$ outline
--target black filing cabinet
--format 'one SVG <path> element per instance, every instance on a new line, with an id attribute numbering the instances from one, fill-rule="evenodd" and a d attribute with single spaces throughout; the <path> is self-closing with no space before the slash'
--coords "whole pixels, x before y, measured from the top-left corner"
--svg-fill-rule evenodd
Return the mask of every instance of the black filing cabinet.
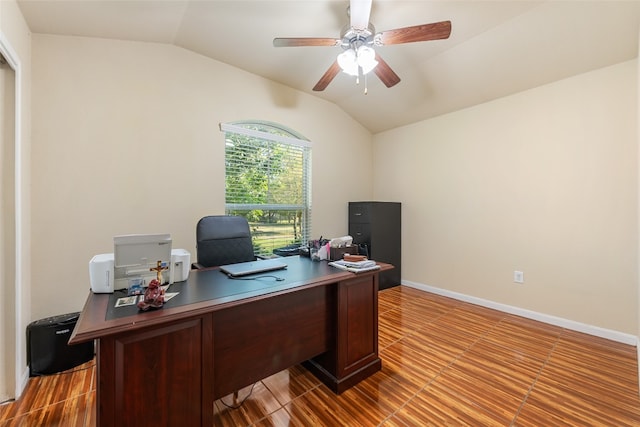
<path id="1" fill-rule="evenodd" d="M 399 285 L 401 276 L 401 204 L 394 202 L 364 201 L 360 202 L 349 202 L 349 235 L 353 237 L 354 243 L 367 245 L 370 259 L 391 264 L 396 268 L 379 273 L 379 288 L 383 289 Z"/>

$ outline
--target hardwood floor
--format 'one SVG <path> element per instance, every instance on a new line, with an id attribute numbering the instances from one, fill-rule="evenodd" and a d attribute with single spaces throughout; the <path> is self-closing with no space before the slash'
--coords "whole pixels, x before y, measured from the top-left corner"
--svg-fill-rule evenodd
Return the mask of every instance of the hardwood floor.
<path id="1" fill-rule="evenodd" d="M 236 410 L 226 407 L 234 404 L 232 395 L 215 402 L 215 426 L 379 426 L 390 427 L 425 426 L 640 426 L 640 408 L 636 348 L 405 287 L 400 286 L 379 292 L 379 344 L 383 367 L 381 371 L 339 396 L 332 393 L 304 368 L 297 366 L 279 373 L 239 392 L 239 400 L 246 399 Z M 31 379 L 20 401 L 0 406 L 0 426 L 95 426 L 95 368 L 91 362 L 74 369 L 73 373 Z"/>

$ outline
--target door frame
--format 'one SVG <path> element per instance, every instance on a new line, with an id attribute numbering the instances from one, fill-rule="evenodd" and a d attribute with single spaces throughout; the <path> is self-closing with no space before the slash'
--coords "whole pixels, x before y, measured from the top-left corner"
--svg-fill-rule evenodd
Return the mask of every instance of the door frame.
<path id="1" fill-rule="evenodd" d="M 20 59 L 3 32 L 0 29 L 0 52 L 15 73 L 14 133 L 14 194 L 15 252 L 14 280 L 15 312 L 14 320 L 15 340 L 14 370 L 15 382 L 14 398 L 18 398 L 26 386 L 28 379 L 28 370 L 26 352 L 26 333 L 20 333 L 26 330 L 26 317 L 29 312 L 29 305 L 24 291 L 25 261 L 24 251 L 25 233 L 23 208 L 24 204 L 23 167 L 23 119 L 22 115 L 23 93 L 23 71 Z"/>

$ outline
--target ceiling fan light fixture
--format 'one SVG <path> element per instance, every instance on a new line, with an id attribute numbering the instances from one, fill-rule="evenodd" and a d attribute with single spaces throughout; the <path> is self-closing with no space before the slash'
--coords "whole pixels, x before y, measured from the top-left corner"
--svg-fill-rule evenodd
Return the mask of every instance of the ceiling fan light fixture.
<path id="1" fill-rule="evenodd" d="M 347 49 L 337 56 L 337 61 L 342 71 L 351 76 L 359 76 L 361 67 L 362 71 L 362 74 L 365 75 L 371 71 L 377 66 L 378 62 L 375 58 L 375 50 L 363 44 L 356 49 L 354 47 Z"/>
<path id="2" fill-rule="evenodd" d="M 363 74 L 366 74 L 373 70 L 378 64 L 378 62 L 375 58 L 375 53 L 374 49 L 363 45 L 358 48 L 357 55 L 357 60 L 358 64 L 362 69 Z"/>
<path id="3" fill-rule="evenodd" d="M 338 64 L 344 73 L 354 76 L 358 76 L 359 74 L 358 65 L 356 56 L 356 52 L 350 48 L 338 55 L 337 60 Z"/>

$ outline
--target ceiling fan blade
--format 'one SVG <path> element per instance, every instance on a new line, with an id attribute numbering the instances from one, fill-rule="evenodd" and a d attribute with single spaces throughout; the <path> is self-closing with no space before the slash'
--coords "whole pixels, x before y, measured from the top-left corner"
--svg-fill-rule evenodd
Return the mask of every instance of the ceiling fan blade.
<path id="1" fill-rule="evenodd" d="M 312 46 L 336 46 L 340 44 L 341 40 L 333 38 L 273 38 L 273 47 L 289 47 Z"/>
<path id="2" fill-rule="evenodd" d="M 313 88 L 313 91 L 323 91 L 341 70 L 340 66 L 338 64 L 337 59 L 329 68 Z"/>
<path id="3" fill-rule="evenodd" d="M 363 30 L 368 28 L 372 2 L 372 0 L 350 0 L 349 15 L 350 13 L 350 26 L 356 29 Z"/>
<path id="4" fill-rule="evenodd" d="M 374 69 L 376 76 L 384 83 L 386 87 L 390 88 L 400 82 L 400 78 L 382 58 L 376 52 L 376 59 L 378 62 L 377 66 Z"/>
<path id="5" fill-rule="evenodd" d="M 382 45 L 389 45 L 432 40 L 446 39 L 450 36 L 451 30 L 451 21 L 442 21 L 434 23 L 401 28 L 393 30 L 384 31 L 377 34 L 376 38 L 380 43 Z"/>

